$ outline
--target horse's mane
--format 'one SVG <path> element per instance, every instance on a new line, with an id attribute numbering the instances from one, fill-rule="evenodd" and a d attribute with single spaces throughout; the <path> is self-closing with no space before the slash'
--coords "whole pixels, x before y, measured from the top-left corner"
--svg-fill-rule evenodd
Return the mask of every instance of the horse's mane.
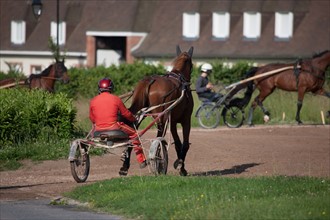
<path id="1" fill-rule="evenodd" d="M 187 61 L 191 60 L 191 59 L 188 53 L 187 52 L 183 52 L 180 56 L 176 57 L 174 61 L 173 60 L 173 65 L 172 72 L 178 73 L 176 72 L 180 70 L 184 67 L 185 67 Z"/>
<path id="2" fill-rule="evenodd" d="M 38 74 L 32 74 L 31 73 L 30 78 L 42 77 L 43 76 L 48 76 L 50 72 L 51 68 L 54 64 L 52 64 L 50 65 L 40 73 Z"/>
<path id="3" fill-rule="evenodd" d="M 190 59 L 190 57 L 187 52 L 183 52 L 180 56 L 176 57 L 174 61 L 173 62 L 175 66 L 179 66 L 180 67 L 184 66 L 186 61 Z"/>
<path id="4" fill-rule="evenodd" d="M 318 53 L 314 54 L 312 58 L 317 58 L 323 56 L 324 54 L 329 52 L 329 50 L 325 50 L 325 51 Z"/>

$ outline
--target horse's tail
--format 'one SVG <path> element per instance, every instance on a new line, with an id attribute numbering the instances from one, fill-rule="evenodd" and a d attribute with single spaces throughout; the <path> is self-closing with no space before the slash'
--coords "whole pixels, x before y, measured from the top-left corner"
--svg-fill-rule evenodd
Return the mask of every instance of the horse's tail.
<path id="1" fill-rule="evenodd" d="M 245 88 L 246 88 L 246 90 L 243 98 L 236 98 L 232 99 L 229 103 L 229 106 L 237 106 L 242 109 L 243 107 L 244 109 L 249 102 L 250 102 L 252 95 L 254 91 L 254 84 L 252 80 L 238 85 L 230 92 L 230 93 L 228 97 L 233 97 L 236 93 Z M 246 73 L 245 78 L 246 79 L 250 77 L 254 76 L 258 69 L 258 67 L 253 67 Z"/>

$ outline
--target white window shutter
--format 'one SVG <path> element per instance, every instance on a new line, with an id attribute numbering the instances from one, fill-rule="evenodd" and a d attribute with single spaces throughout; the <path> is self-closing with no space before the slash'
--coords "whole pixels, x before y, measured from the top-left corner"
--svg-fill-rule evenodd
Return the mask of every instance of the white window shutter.
<path id="1" fill-rule="evenodd" d="M 59 31 L 58 35 L 59 39 L 59 45 L 63 45 L 65 44 L 66 34 L 66 23 L 64 22 L 60 22 L 59 25 Z M 51 22 L 51 34 L 50 34 L 52 38 L 55 43 L 57 42 L 57 23 L 55 22 Z"/>
<path id="2" fill-rule="evenodd" d="M 230 14 L 227 12 L 213 12 L 212 17 L 212 36 L 216 38 L 228 38 L 230 33 Z"/>
<path id="3" fill-rule="evenodd" d="M 243 28 L 243 35 L 245 38 L 252 39 L 256 39 L 260 37 L 261 33 L 261 14 L 258 12 L 244 12 L 243 19 L 244 19 Z"/>
<path id="4" fill-rule="evenodd" d="M 200 27 L 200 17 L 199 13 L 184 13 L 183 16 L 183 36 L 187 38 L 197 38 L 199 37 Z"/>
<path id="5" fill-rule="evenodd" d="M 25 43 L 26 35 L 26 22 L 24 21 L 12 21 L 11 24 L 11 42 L 15 44 L 23 44 Z"/>
<path id="6" fill-rule="evenodd" d="M 293 13 L 291 12 L 276 12 L 275 15 L 275 36 L 276 38 L 287 39 L 292 37 L 293 33 Z"/>

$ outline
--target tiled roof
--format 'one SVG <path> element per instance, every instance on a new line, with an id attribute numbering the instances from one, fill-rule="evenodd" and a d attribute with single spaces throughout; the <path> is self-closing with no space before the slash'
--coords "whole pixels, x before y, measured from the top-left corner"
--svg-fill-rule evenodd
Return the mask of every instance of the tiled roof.
<path id="1" fill-rule="evenodd" d="M 75 52 L 86 52 L 86 31 L 107 32 L 144 32 L 148 34 L 140 46 L 133 52 L 134 56 L 143 58 L 154 57 L 173 57 L 175 45 L 180 45 L 182 49 L 187 49 L 191 46 L 195 46 L 194 57 L 205 58 L 249 58 L 253 59 L 270 58 L 283 58 L 296 56 L 307 57 L 314 53 L 330 48 L 330 1 L 318 0 L 301 0 L 297 1 L 291 0 L 256 0 L 252 1 L 240 0 L 225 0 L 221 1 L 209 0 L 196 0 L 192 1 L 186 0 L 161 0 L 157 1 L 141 0 L 92 0 L 88 1 L 69 0 L 60 2 L 60 20 L 64 20 L 67 24 L 67 36 L 65 50 Z M 0 0 L 1 15 L 0 26 L 0 51 L 48 51 L 48 39 L 50 35 L 50 21 L 56 21 L 56 1 L 43 1 L 43 13 L 38 23 L 33 16 L 29 1 Z M 274 40 L 275 11 L 292 11 L 294 15 L 294 29 L 293 38 L 288 41 L 278 41 Z M 262 15 L 262 30 L 260 39 L 253 41 L 247 41 L 243 39 L 243 15 L 244 11 L 259 11 Z M 228 11 L 231 16 L 230 37 L 225 40 L 215 40 L 212 36 L 212 15 L 213 11 Z M 184 12 L 200 12 L 200 37 L 195 40 L 184 39 L 182 35 L 182 16 Z M 10 43 L 10 20 L 26 20 L 26 43 L 22 45 L 14 45 Z"/>
<path id="2" fill-rule="evenodd" d="M 163 2 L 159 4 L 154 15 L 158 19 L 153 19 L 152 29 L 139 49 L 132 54 L 139 57 L 161 56 L 168 55 L 173 56 L 173 48 L 177 43 L 187 48 L 192 45 L 196 48 L 194 52 L 194 57 L 211 58 L 283 58 L 295 56 L 308 57 L 313 53 L 322 51 L 330 48 L 330 13 L 328 13 L 330 8 L 330 1 L 283 1 L 277 2 L 273 0 L 265 1 L 201 1 L 201 3 L 195 1 L 187 7 L 185 1 L 178 1 L 175 7 L 175 14 L 173 5 Z M 293 38 L 288 41 L 274 41 L 274 29 L 275 17 L 274 12 L 279 11 L 288 11 L 293 10 L 295 20 Z M 261 12 L 262 16 L 262 31 L 260 39 L 256 41 L 249 41 L 243 40 L 242 32 L 243 28 L 243 12 L 256 10 Z M 212 11 L 220 11 L 228 9 L 231 14 L 231 27 L 229 39 L 221 41 L 212 39 Z M 182 13 L 189 10 L 196 11 L 200 11 L 201 15 L 200 37 L 196 40 L 186 41 L 182 36 Z"/>

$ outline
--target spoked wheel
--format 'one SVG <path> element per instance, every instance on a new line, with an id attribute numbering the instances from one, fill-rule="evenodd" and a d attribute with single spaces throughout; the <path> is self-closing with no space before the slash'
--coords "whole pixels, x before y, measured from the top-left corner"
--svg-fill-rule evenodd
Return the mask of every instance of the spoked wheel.
<path id="1" fill-rule="evenodd" d="M 223 109 L 222 114 L 224 122 L 228 127 L 232 128 L 236 128 L 240 127 L 243 123 L 244 119 L 244 111 L 240 108 L 236 106 L 225 106 Z"/>
<path id="2" fill-rule="evenodd" d="M 150 166 L 152 171 L 155 175 L 164 174 L 164 176 L 167 172 L 168 164 L 168 159 L 167 142 L 162 138 L 158 138 L 154 140 L 151 145 L 149 155 Z"/>
<path id="3" fill-rule="evenodd" d="M 82 144 L 80 149 L 79 145 L 76 149 L 75 155 L 75 159 L 71 161 L 70 160 L 71 173 L 73 177 L 77 183 L 81 183 L 86 181 L 88 177 L 90 168 L 90 160 L 89 155 L 87 151 L 87 147 L 83 145 Z"/>
<path id="4" fill-rule="evenodd" d="M 205 104 L 200 107 L 200 108 L 197 115 L 200 126 L 207 129 L 215 128 L 219 125 L 220 121 L 220 114 L 218 110 L 218 108 L 214 108 L 215 105 L 213 104 Z"/>

